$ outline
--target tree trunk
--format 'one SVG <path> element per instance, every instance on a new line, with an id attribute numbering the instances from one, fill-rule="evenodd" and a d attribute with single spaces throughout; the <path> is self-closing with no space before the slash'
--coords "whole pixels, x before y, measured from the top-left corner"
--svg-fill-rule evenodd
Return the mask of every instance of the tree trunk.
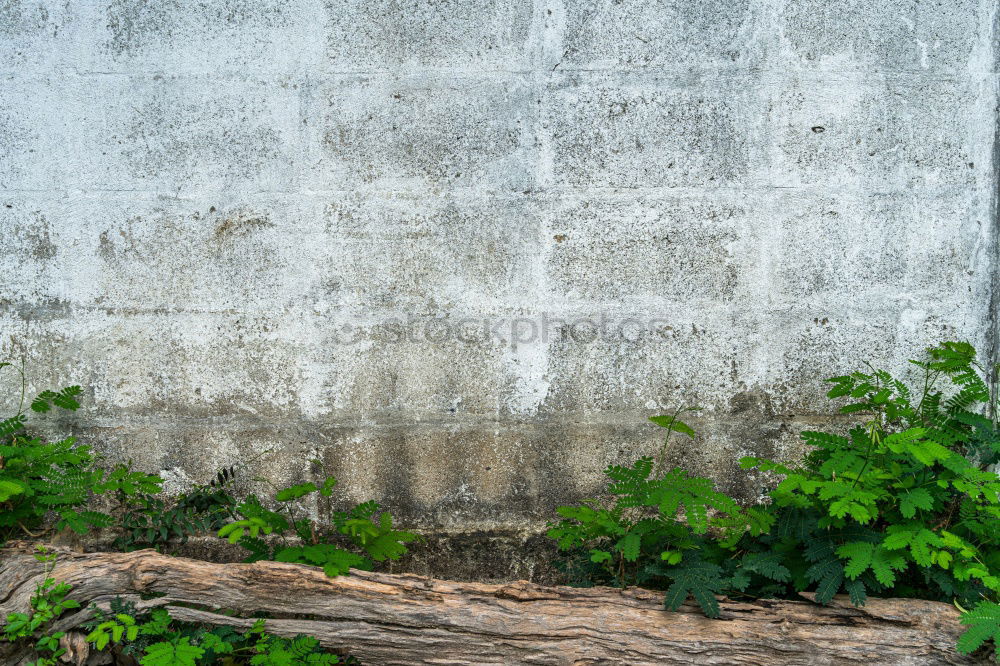
<path id="1" fill-rule="evenodd" d="M 88 618 L 87 605 L 105 606 L 116 596 L 129 598 L 144 608 L 166 606 L 177 619 L 248 628 L 253 613 L 269 613 L 268 632 L 283 636 L 310 633 L 329 648 L 358 657 L 365 666 L 427 664 L 626 664 L 632 666 L 659 664 L 983 664 L 985 659 L 960 656 L 953 647 L 962 630 L 956 610 L 947 604 L 917 600 L 873 599 L 861 610 L 840 599 L 826 607 L 798 601 L 723 601 L 721 619 L 706 619 L 692 606 L 675 613 L 662 610 L 662 594 L 641 589 L 546 587 L 522 581 L 504 585 L 453 582 L 416 576 L 359 572 L 331 580 L 318 568 L 282 563 L 220 564 L 166 556 L 148 550 L 129 553 L 80 553 L 60 551 L 52 576 L 73 586 L 71 597 L 80 601 L 85 610 L 62 618 L 56 628 L 69 631 Z M 0 614 L 26 610 L 36 584 L 44 577 L 43 568 L 24 545 L 0 552 Z M 21 657 L 7 644 L 0 646 L 1 663 L 14 664 Z"/>

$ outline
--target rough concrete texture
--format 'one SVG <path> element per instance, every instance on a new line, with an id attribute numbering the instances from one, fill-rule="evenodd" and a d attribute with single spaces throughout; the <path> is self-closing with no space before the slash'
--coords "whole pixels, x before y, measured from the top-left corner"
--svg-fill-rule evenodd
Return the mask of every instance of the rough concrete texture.
<path id="1" fill-rule="evenodd" d="M 490 546 L 506 564 L 474 559 L 486 576 L 525 575 L 539 546 L 516 546 L 552 518 L 554 506 L 598 493 L 603 466 L 655 451 L 663 436 L 644 418 L 683 405 L 700 405 L 698 441 L 673 443 L 668 457 L 746 497 L 760 492 L 735 466 L 744 453 L 794 457 L 801 427 L 831 420 L 821 380 L 870 360 L 895 371 L 930 343 L 959 336 L 997 353 L 997 0 L 721 0 L 663 3 L 650 0 L 170 0 L 0 0 L 0 353 L 25 360 L 33 389 L 78 382 L 86 388 L 86 409 L 51 426 L 71 429 L 109 455 L 164 474 L 174 492 L 231 464 L 280 483 L 314 477 L 318 459 L 342 480 L 343 500 L 383 500 L 405 524 L 434 531 L 441 564 L 426 552 L 416 558 L 432 574 L 470 561 L 469 535 L 449 544 L 442 534 L 490 532 L 509 546 Z"/>

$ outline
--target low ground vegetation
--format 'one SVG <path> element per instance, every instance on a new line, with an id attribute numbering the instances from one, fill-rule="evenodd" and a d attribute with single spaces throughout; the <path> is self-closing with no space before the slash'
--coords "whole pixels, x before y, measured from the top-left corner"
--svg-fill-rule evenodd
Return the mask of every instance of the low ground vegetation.
<path id="1" fill-rule="evenodd" d="M 302 501 L 312 494 L 331 498 L 337 481 L 332 477 L 275 489 L 269 503 L 252 494 L 238 500 L 232 488 L 235 468 L 222 469 L 208 485 L 198 486 L 171 501 L 161 496 L 162 478 L 132 470 L 128 465 L 105 466 L 92 449 L 70 437 L 53 443 L 29 433 L 27 410 L 41 415 L 56 408 L 76 411 L 82 391 L 78 385 L 41 393 L 26 406 L 24 373 L 20 370 L 21 390 L 16 414 L 0 422 L 0 544 L 15 538 L 43 539 L 54 532 L 68 530 L 83 535 L 100 528 L 115 530 L 114 547 L 123 551 L 150 548 L 161 550 L 196 535 L 213 533 L 245 548 L 247 563 L 266 559 L 319 566 L 330 576 L 342 575 L 351 568 L 372 569 L 375 563 L 401 557 L 417 534 L 394 529 L 391 515 L 375 502 L 366 502 L 333 514 L 330 524 L 321 524 L 308 516 Z M 196 666 L 207 664 L 271 666 L 355 663 L 323 650 L 315 638 L 304 636 L 288 639 L 267 634 L 263 618 L 246 631 L 175 622 L 166 610 L 142 612 L 119 599 L 108 611 L 92 607 L 87 640 L 98 650 L 114 649 L 146 666 Z M 59 644 L 63 634 L 48 629 L 64 613 L 80 611 L 69 586 L 47 576 L 34 592 L 29 612 L 8 615 L 1 634 L 6 641 L 33 641 L 37 658 L 29 666 L 55 666 L 66 649 Z M 50 571 L 56 555 L 40 546 L 36 556 Z M 96 505 L 111 507 L 102 511 L 91 508 Z"/>
<path id="2" fill-rule="evenodd" d="M 830 379 L 829 398 L 847 400 L 839 411 L 858 417 L 857 425 L 839 432 L 802 432 L 810 451 L 803 460 L 788 462 L 745 457 L 741 467 L 771 485 L 765 500 L 748 506 L 718 491 L 709 479 L 696 477 L 679 468 L 664 470 L 666 443 L 659 456 L 607 468 L 607 496 L 558 509 L 560 518 L 548 531 L 562 553 L 559 563 L 570 585 L 638 585 L 664 591 L 665 608 L 675 610 L 692 597 L 708 617 L 719 616 L 717 596 L 793 598 L 810 591 L 822 605 L 843 592 L 859 607 L 871 596 L 909 597 L 954 603 L 968 628 L 956 647 L 965 654 L 1000 641 L 1000 499 L 1000 433 L 997 426 L 996 368 L 983 367 L 970 344 L 948 341 L 929 350 L 927 358 L 912 362 L 919 376 L 915 387 L 876 368 Z M 105 466 L 92 449 L 71 437 L 51 443 L 29 432 L 28 414 L 77 409 L 82 390 L 75 386 L 44 392 L 28 403 L 23 370 L 17 414 L 0 422 L 0 543 L 16 538 L 43 539 L 54 531 L 113 530 L 116 549 L 163 548 L 211 532 L 245 549 L 246 561 L 272 560 L 315 565 L 332 577 L 401 557 L 418 535 L 394 528 L 392 516 L 374 501 L 333 512 L 328 522 L 312 520 L 304 506 L 309 499 L 333 496 L 337 480 L 329 476 L 274 490 L 268 499 L 234 490 L 235 468 L 222 469 L 211 482 L 170 500 L 161 496 L 162 479 L 121 465 Z M 62 614 L 90 611 L 87 640 L 98 650 L 114 650 L 147 666 L 336 664 L 346 658 L 324 651 L 314 637 L 279 638 L 268 634 L 263 617 L 246 631 L 181 623 L 164 610 L 142 611 L 120 599 L 104 609 L 81 609 L 68 586 L 47 575 L 36 589 L 28 612 L 10 614 L 1 632 L 4 640 L 32 642 L 38 657 L 33 666 L 53 666 L 65 651 L 51 626 Z M 696 436 L 681 411 L 650 419 L 671 435 Z M 55 555 L 41 547 L 36 555 L 49 572 Z"/>
<path id="3" fill-rule="evenodd" d="M 691 597 L 710 618 L 720 614 L 716 596 L 794 598 L 801 592 L 814 591 L 817 603 L 829 603 L 837 593 L 847 594 L 855 605 L 863 606 L 869 595 L 937 600 L 955 604 L 968 628 L 956 648 L 967 654 L 1000 637 L 1000 479 L 994 471 L 1000 457 L 996 394 L 986 379 L 997 371 L 983 367 L 969 343 L 947 342 L 928 351 L 928 358 L 912 362 L 920 376 L 914 388 L 884 371 L 872 369 L 832 378 L 829 398 L 848 400 L 839 412 L 859 416 L 859 423 L 845 432 L 803 432 L 810 451 L 803 461 L 781 462 L 748 457 L 741 460 L 742 467 L 780 479 L 765 501 L 746 507 L 716 490 L 710 480 L 691 476 L 679 468 L 663 472 L 659 461 L 644 457 L 631 466 L 608 467 L 607 497 L 558 509 L 562 519 L 548 531 L 566 556 L 561 565 L 575 584 L 637 585 L 665 590 L 665 606 L 673 611 Z M 672 433 L 694 437 L 694 430 L 676 414 L 651 419 Z"/>

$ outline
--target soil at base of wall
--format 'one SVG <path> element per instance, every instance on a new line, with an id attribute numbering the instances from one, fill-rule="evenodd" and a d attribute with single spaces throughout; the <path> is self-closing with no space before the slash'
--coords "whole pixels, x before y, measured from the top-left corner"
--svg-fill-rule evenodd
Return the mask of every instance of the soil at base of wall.
<path id="1" fill-rule="evenodd" d="M 489 583 L 503 583 L 518 580 L 527 580 L 541 584 L 555 584 L 561 581 L 560 573 L 553 564 L 559 554 L 553 541 L 541 533 L 494 530 L 486 530 L 462 532 L 416 530 L 423 539 L 408 545 L 408 553 L 399 560 L 376 564 L 376 570 L 394 573 L 411 573 L 456 581 L 471 581 Z M 240 562 L 245 556 L 245 550 L 222 539 L 203 535 L 164 549 L 168 554 L 221 563 Z M 113 550 L 102 540 L 97 542 L 64 545 L 82 546 L 89 551 L 104 551 Z"/>

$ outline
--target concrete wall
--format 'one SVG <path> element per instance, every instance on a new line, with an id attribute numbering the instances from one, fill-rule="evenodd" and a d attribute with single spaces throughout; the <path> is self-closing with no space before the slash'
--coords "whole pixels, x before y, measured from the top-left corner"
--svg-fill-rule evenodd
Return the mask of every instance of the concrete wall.
<path id="1" fill-rule="evenodd" d="M 173 490 L 208 478 L 216 467 L 239 462 L 276 481 L 309 478 L 318 458 L 342 479 L 345 498 L 383 500 L 410 524 L 450 531 L 539 529 L 556 504 L 596 493 L 604 465 L 656 450 L 662 434 L 644 418 L 688 403 L 702 406 L 699 441 L 674 444 L 670 457 L 744 495 L 757 492 L 735 468 L 741 454 L 795 455 L 797 429 L 830 418 L 820 379 L 870 360 L 893 369 L 940 338 L 967 337 L 993 354 L 996 256 L 997 1 L 993 0 L 687 0 L 172 0 L 0 0 L 0 352 L 26 358 L 33 387 L 79 382 L 87 389 L 87 408 L 65 424 L 112 456 L 165 474 Z"/>

